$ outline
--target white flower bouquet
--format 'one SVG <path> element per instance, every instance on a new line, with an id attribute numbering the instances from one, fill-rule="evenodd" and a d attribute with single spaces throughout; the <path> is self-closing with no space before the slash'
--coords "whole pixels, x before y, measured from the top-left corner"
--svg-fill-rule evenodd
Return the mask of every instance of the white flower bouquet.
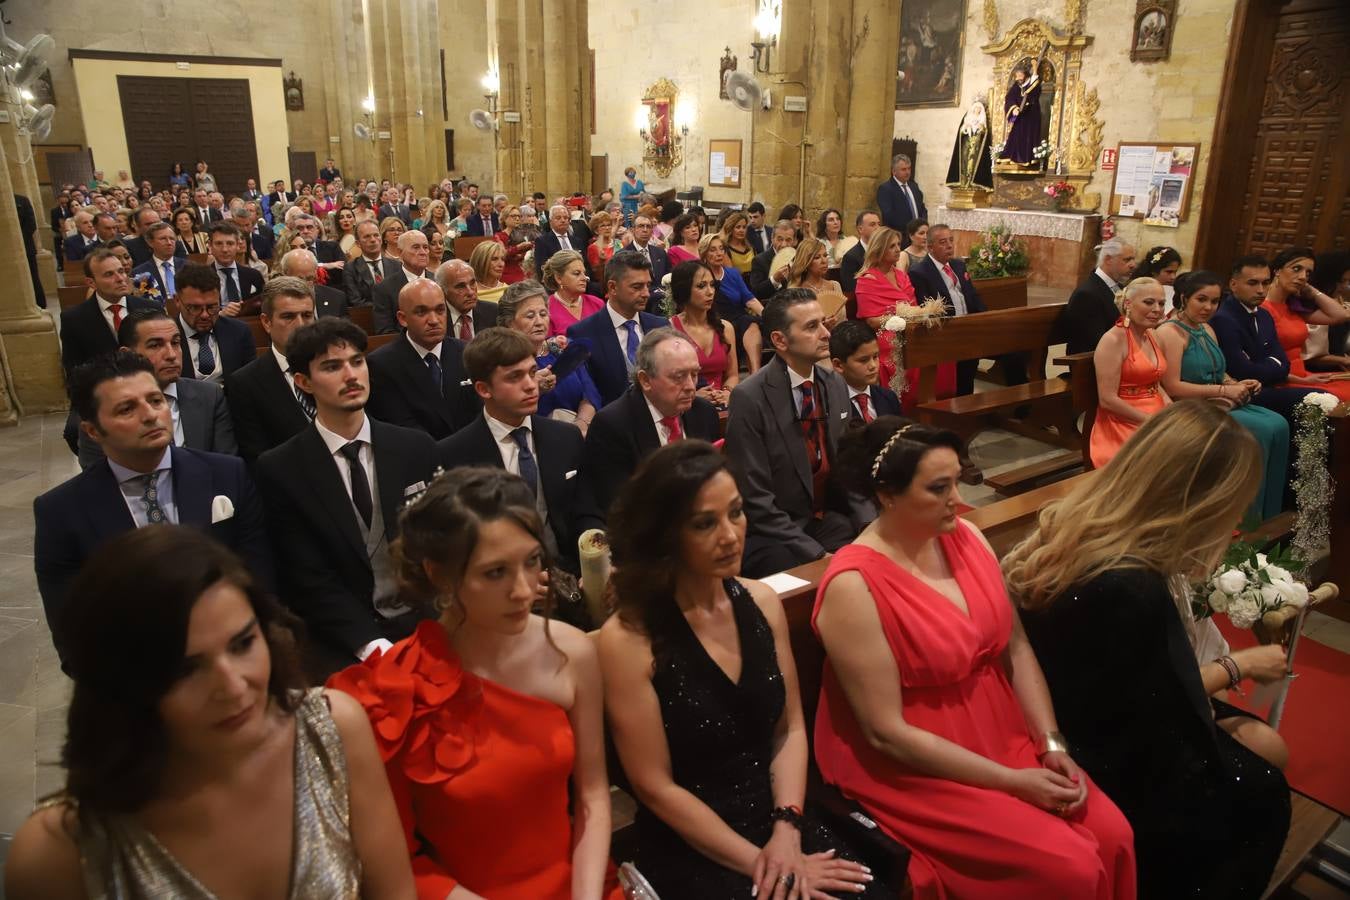
<path id="1" fill-rule="evenodd" d="M 921 303 L 913 304 L 898 302 L 893 311 L 882 323 L 880 331 L 888 333 L 891 339 L 891 353 L 896 372 L 889 386 L 899 394 L 903 394 L 907 387 L 906 370 L 904 356 L 907 331 L 914 325 L 930 328 L 938 326 L 946 313 L 946 304 L 942 297 L 926 297 Z"/>
<path id="2" fill-rule="evenodd" d="M 1315 392 L 1307 395 L 1300 401 L 1301 403 L 1319 407 L 1323 413 L 1329 415 L 1333 413 L 1341 403 L 1340 399 L 1336 395 L 1326 392 Z"/>
<path id="3" fill-rule="evenodd" d="M 1209 579 L 1195 588 L 1191 607 L 1198 620 L 1217 613 L 1225 614 L 1237 628 L 1251 628 L 1267 613 L 1289 605 L 1298 608 L 1308 605 L 1309 591 L 1292 573 L 1303 569 L 1303 563 L 1280 547 L 1273 549 L 1269 555 L 1258 551 L 1251 544 L 1235 543 L 1227 551 L 1223 561 Z"/>

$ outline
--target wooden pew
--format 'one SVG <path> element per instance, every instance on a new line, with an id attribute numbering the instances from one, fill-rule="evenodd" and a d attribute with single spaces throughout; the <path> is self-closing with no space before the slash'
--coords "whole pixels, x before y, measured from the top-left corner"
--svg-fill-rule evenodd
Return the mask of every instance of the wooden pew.
<path id="1" fill-rule="evenodd" d="M 255 347 L 262 349 L 267 348 L 270 344 L 270 337 L 261 324 L 260 316 L 242 316 L 236 317 L 236 320 L 246 325 L 249 329 L 253 338 Z"/>
<path id="2" fill-rule="evenodd" d="M 998 427 L 1064 448 L 1065 452 L 1044 460 L 985 480 L 1001 494 L 1016 494 L 1043 480 L 1059 476 L 1078 467 L 1083 445 L 1076 427 L 1070 386 L 1058 378 L 1046 380 L 1046 359 L 1053 329 L 1065 304 L 1050 304 L 945 318 L 938 327 L 907 330 L 906 367 L 918 369 L 917 414 L 920 421 L 953 430 L 966 441 L 987 428 Z M 1026 355 L 1029 384 L 998 388 L 943 400 L 936 399 L 937 367 L 977 355 L 985 358 L 1018 352 Z M 1029 407 L 1029 415 L 1023 419 L 1012 418 L 1013 410 Z"/>
<path id="3" fill-rule="evenodd" d="M 364 306 L 349 307 L 348 312 L 348 316 L 353 323 L 369 334 L 373 331 L 373 306 L 368 305 Z"/>
<path id="4" fill-rule="evenodd" d="M 452 245 L 455 258 L 468 262 L 474 248 L 479 244 L 488 240 L 495 240 L 490 236 L 465 236 L 455 238 Z"/>
<path id="5" fill-rule="evenodd" d="M 78 305 L 90 297 L 88 288 L 82 282 L 78 284 L 58 287 L 58 296 L 60 308 L 65 309 Z"/>
<path id="6" fill-rule="evenodd" d="M 1093 468 L 1090 456 L 1090 436 L 1098 406 L 1097 386 L 1095 372 L 1094 353 L 1089 351 L 1055 358 L 1054 364 L 1068 367 L 1069 371 L 1068 383 L 1071 389 L 1074 415 L 1082 415 L 1081 436 L 1081 450 L 1083 466 L 1087 471 Z"/>

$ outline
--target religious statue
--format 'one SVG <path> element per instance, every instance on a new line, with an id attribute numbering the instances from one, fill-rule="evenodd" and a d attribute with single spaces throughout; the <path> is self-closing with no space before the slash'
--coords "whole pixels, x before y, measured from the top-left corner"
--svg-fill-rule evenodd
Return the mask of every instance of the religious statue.
<path id="1" fill-rule="evenodd" d="M 1033 74 L 1032 65 L 1024 60 L 1015 66 L 1012 73 L 1013 82 L 1008 88 L 1005 99 L 1005 115 L 1009 124 L 1007 135 L 1000 157 L 1028 167 L 1039 164 L 1039 160 L 1035 156 L 1035 149 L 1041 140 L 1041 114 L 1040 101 L 1041 85 L 1039 77 Z"/>
<path id="2" fill-rule="evenodd" d="M 947 186 L 966 189 L 978 188 L 992 191 L 994 187 L 992 173 L 992 163 L 989 151 L 989 128 L 987 112 L 983 99 L 976 99 L 965 114 L 955 139 L 946 181 Z"/>

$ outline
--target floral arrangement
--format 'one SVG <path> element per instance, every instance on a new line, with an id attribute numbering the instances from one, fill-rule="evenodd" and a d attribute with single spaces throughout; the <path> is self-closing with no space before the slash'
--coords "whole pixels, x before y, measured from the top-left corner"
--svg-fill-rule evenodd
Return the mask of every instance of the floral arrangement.
<path id="1" fill-rule="evenodd" d="M 135 296 L 152 301 L 162 307 L 165 303 L 164 297 L 157 281 L 153 275 L 148 273 L 143 273 L 132 278 L 132 292 Z"/>
<path id="2" fill-rule="evenodd" d="M 1048 185 L 1044 189 L 1044 193 L 1051 198 L 1058 209 L 1063 209 L 1076 193 L 1076 188 L 1067 181 L 1062 180 Z"/>
<path id="3" fill-rule="evenodd" d="M 967 261 L 967 269 L 973 279 L 991 278 L 1023 275 L 1028 270 L 1030 262 L 1025 242 L 1017 238 L 1007 225 L 1000 223 L 990 227 L 978 242 L 972 246 Z"/>
<path id="4" fill-rule="evenodd" d="M 1301 558 L 1311 560 L 1329 546 L 1330 506 L 1334 490 L 1334 481 L 1327 465 L 1329 450 L 1329 417 L 1340 405 L 1339 397 L 1325 392 L 1315 392 L 1305 396 L 1295 409 L 1295 477 L 1292 486 L 1296 501 L 1296 517 L 1293 534 L 1293 549 Z"/>
<path id="5" fill-rule="evenodd" d="M 1044 159 L 1052 153 L 1053 149 L 1047 140 L 1042 142 L 1033 148 L 1032 154 L 1034 159 Z"/>
<path id="6" fill-rule="evenodd" d="M 568 338 L 564 335 L 560 334 L 549 338 L 545 341 L 545 346 L 548 353 L 556 357 L 562 353 L 568 345 Z"/>
<path id="7" fill-rule="evenodd" d="M 889 334 L 891 339 L 891 353 L 896 372 L 889 385 L 898 395 L 903 394 L 907 387 L 907 378 L 904 354 L 908 332 L 914 327 L 932 328 L 938 326 L 946 312 L 946 301 L 940 297 L 929 297 L 919 304 L 897 303 L 894 312 L 883 321 L 881 330 Z"/>
<path id="8" fill-rule="evenodd" d="M 1309 590 L 1292 574 L 1306 568 L 1298 557 L 1280 547 L 1273 549 L 1269 555 L 1260 552 L 1252 545 L 1239 542 L 1229 547 L 1221 564 L 1206 582 L 1196 588 L 1192 596 L 1192 610 L 1197 620 L 1219 613 L 1226 614 L 1235 627 L 1251 629 L 1266 613 L 1288 606 L 1302 608 L 1308 604 Z"/>

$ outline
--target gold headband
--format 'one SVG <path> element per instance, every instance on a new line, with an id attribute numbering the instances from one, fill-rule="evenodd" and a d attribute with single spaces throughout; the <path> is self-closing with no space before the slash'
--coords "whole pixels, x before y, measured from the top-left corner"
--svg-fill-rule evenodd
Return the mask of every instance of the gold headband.
<path id="1" fill-rule="evenodd" d="M 874 480 L 878 477 L 880 469 L 886 457 L 892 448 L 900 438 L 904 434 L 911 429 L 917 427 L 916 423 L 910 423 L 897 430 L 892 435 L 883 446 L 876 457 L 871 470 L 872 477 Z"/>

